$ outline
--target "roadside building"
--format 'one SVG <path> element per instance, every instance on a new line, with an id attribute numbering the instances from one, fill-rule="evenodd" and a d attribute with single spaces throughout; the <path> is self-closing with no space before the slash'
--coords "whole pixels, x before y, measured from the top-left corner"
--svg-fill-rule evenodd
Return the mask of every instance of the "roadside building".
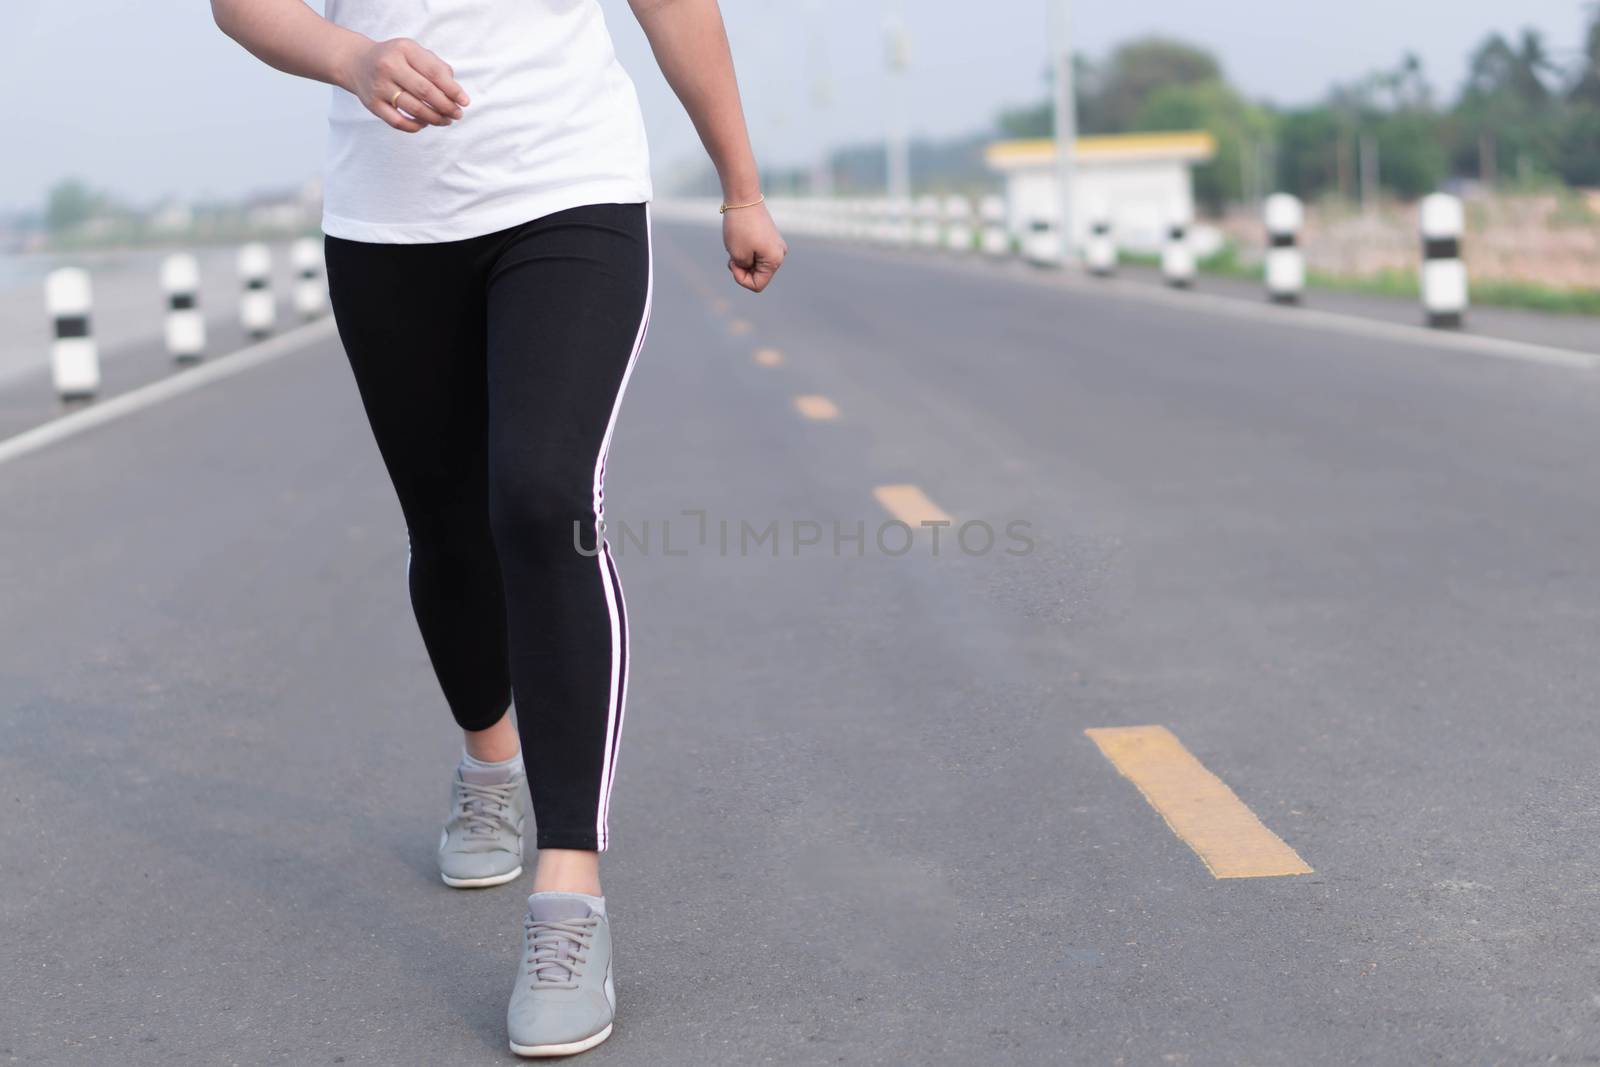
<path id="1" fill-rule="evenodd" d="M 1109 221 L 1119 247 L 1151 254 L 1160 250 L 1166 229 L 1176 220 L 1191 221 L 1194 210 L 1192 168 L 1214 158 L 1217 146 L 1209 132 L 1193 131 L 1079 137 L 1076 145 L 1073 217 L 1075 243 L 1082 247 L 1095 220 Z M 986 163 L 1005 178 L 1008 215 L 1007 224 L 1012 235 L 1020 239 L 1043 223 L 1055 227 L 1058 212 L 1055 140 L 1047 139 L 1002 141 L 987 147 Z"/>

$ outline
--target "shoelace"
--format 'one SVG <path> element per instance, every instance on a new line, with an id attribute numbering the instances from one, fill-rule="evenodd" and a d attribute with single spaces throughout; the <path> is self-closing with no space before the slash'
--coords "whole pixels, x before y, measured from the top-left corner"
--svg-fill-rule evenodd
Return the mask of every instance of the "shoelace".
<path id="1" fill-rule="evenodd" d="M 526 960 L 532 988 L 546 987 L 573 988 L 580 977 L 598 924 L 598 917 L 592 916 L 584 919 L 546 920 L 525 919 L 528 954 Z"/>
<path id="2" fill-rule="evenodd" d="M 504 814 L 510 806 L 518 783 L 514 782 L 495 785 L 458 781 L 457 814 L 468 836 L 491 836 L 497 833 Z"/>

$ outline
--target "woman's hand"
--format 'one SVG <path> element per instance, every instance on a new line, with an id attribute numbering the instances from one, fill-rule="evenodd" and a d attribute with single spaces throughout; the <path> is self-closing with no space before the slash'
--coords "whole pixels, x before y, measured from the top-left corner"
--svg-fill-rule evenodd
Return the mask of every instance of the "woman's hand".
<path id="1" fill-rule="evenodd" d="M 735 197 L 726 203 L 746 204 L 759 187 L 759 172 L 751 151 L 726 34 L 717 0 L 629 0 L 665 77 L 682 102 L 716 168 L 724 196 Z M 727 211 L 723 214 L 723 233 L 730 271 L 737 283 L 757 293 L 765 289 L 784 260 L 788 249 L 764 205 Z"/>
<path id="2" fill-rule="evenodd" d="M 327 20 L 302 0 L 212 0 L 213 15 L 219 27 L 253 54 L 279 70 L 339 86 L 358 98 L 369 111 L 396 129 L 414 134 L 426 125 L 444 126 L 461 117 L 469 100 L 444 61 L 412 40 L 401 38 L 379 42 Z"/>
<path id="3" fill-rule="evenodd" d="M 724 243 L 729 255 L 728 268 L 739 285 L 758 293 L 766 288 L 786 257 L 787 248 L 764 203 L 753 207 L 730 210 L 723 214 L 723 229 Z"/>
<path id="4" fill-rule="evenodd" d="M 361 41 L 352 51 L 342 69 L 339 84 L 358 98 L 367 109 L 393 127 L 408 133 L 419 132 L 425 125 L 446 126 L 463 115 L 463 108 L 470 103 L 467 94 L 455 80 L 450 66 L 433 53 L 410 39 L 398 38 L 381 42 Z"/>

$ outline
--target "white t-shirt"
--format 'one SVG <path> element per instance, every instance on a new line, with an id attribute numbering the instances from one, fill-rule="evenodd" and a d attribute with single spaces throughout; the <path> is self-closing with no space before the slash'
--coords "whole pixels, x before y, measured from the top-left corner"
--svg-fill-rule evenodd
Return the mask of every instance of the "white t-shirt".
<path id="1" fill-rule="evenodd" d="M 337 237 L 377 243 L 443 242 L 487 234 L 564 209 L 594 203 L 648 202 L 652 195 L 646 137 L 634 85 L 617 60 L 598 0 L 326 0 L 326 18 L 378 41 L 408 36 L 449 63 L 471 102 L 453 125 L 406 133 L 390 127 L 343 89 L 333 89 L 325 170 L 323 231 Z"/>

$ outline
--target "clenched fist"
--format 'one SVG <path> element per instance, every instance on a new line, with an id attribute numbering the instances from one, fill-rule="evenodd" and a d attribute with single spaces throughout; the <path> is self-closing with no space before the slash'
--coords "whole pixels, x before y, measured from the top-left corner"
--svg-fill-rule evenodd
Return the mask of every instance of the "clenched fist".
<path id="1" fill-rule="evenodd" d="M 729 210 L 723 216 L 723 234 L 725 247 L 729 255 L 728 268 L 739 285 L 758 293 L 766 288 L 786 257 L 788 247 L 776 227 L 764 203 L 752 207 Z"/>

